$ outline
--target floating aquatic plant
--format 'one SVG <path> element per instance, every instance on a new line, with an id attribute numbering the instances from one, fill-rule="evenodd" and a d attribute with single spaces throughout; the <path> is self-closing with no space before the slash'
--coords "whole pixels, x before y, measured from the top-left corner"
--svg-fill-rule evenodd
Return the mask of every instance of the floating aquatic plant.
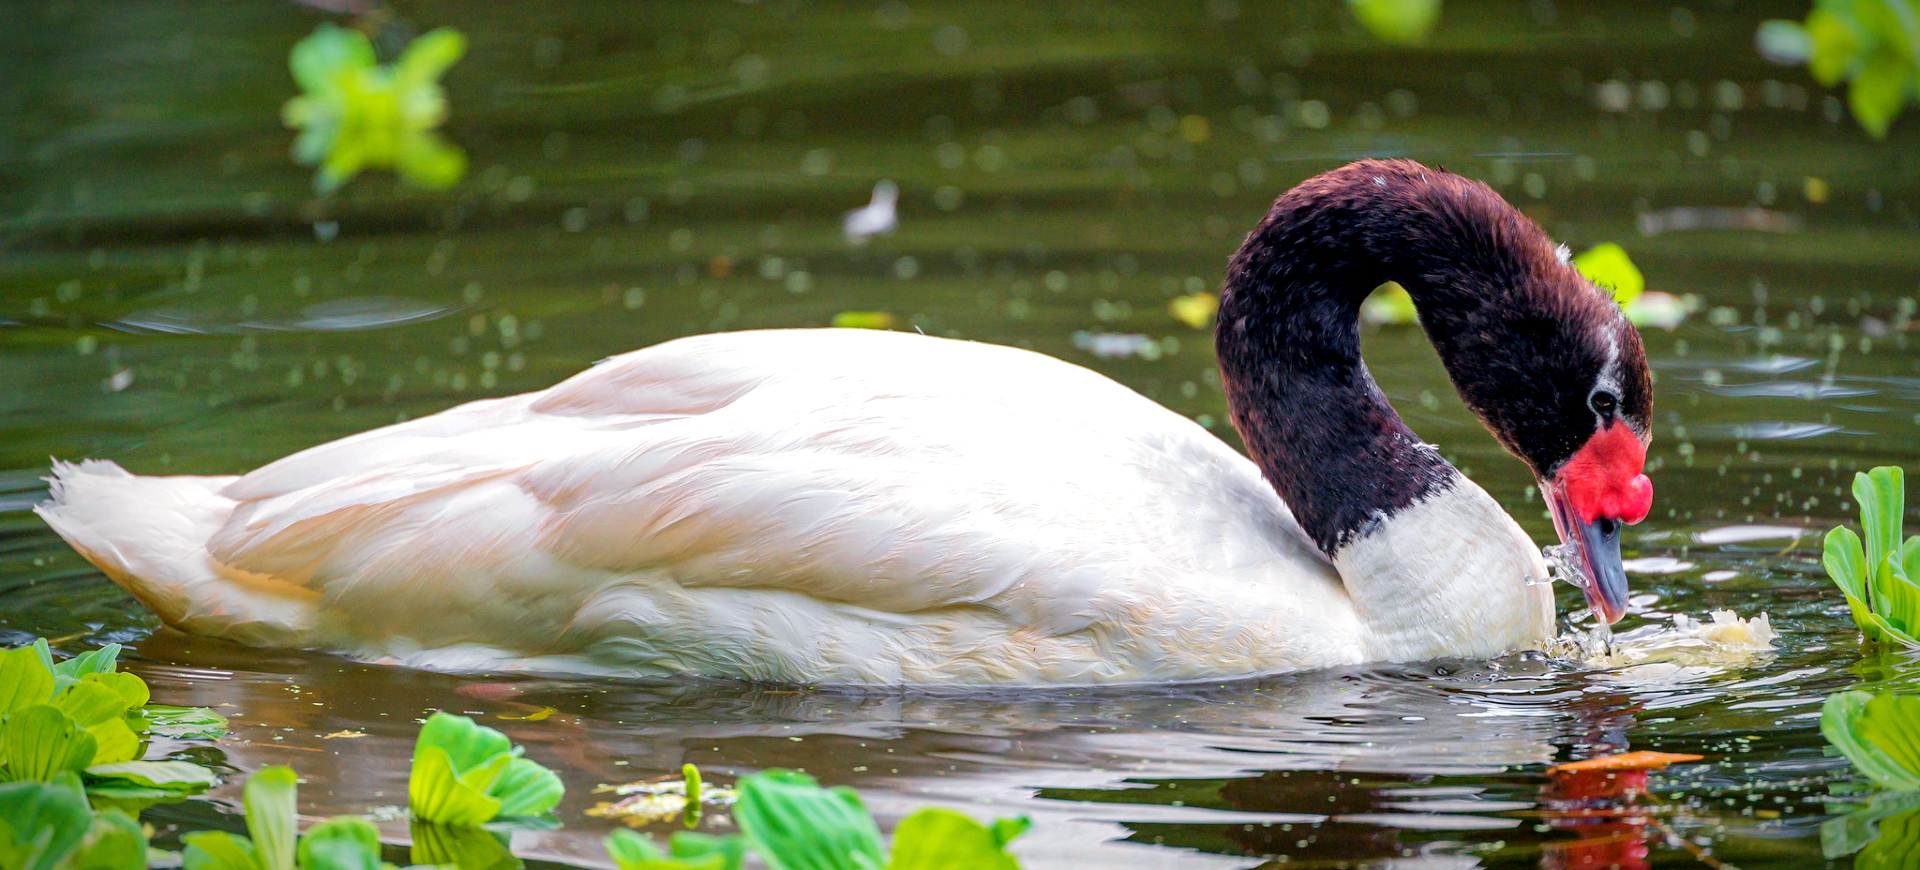
<path id="1" fill-rule="evenodd" d="M 1855 475 L 1852 491 L 1860 510 L 1865 540 L 1847 527 L 1835 527 L 1825 538 L 1823 563 L 1829 575 L 1842 591 L 1857 626 L 1869 639 L 1920 648 L 1920 587 L 1913 578 L 1920 575 L 1920 536 L 1903 540 L 1904 488 L 1903 472 L 1899 467 L 1883 466 Z"/>
<path id="2" fill-rule="evenodd" d="M 769 770 L 741 779 L 734 816 L 749 844 L 775 870 L 1018 870 L 1018 861 L 1005 851 L 1005 846 L 1030 825 L 1026 818 L 1002 819 L 988 827 L 960 813 L 934 808 L 923 809 L 903 820 L 896 830 L 891 861 L 886 858 L 877 825 L 852 788 L 822 789 L 811 776 L 794 771 Z"/>
<path id="3" fill-rule="evenodd" d="M 79 778 L 71 772 L 61 772 L 47 782 L 21 781 L 0 784 L 0 867 L 9 870 L 144 870 L 148 862 L 148 840 L 145 830 L 133 817 L 115 807 L 96 813 L 90 805 Z"/>
<path id="4" fill-rule="evenodd" d="M 668 851 L 663 852 L 646 836 L 630 830 L 619 830 L 607 837 L 604 846 L 609 856 L 620 870 L 738 870 L 743 863 L 747 840 L 739 836 L 718 837 L 687 832 L 677 832 L 670 838 Z"/>
<path id="5" fill-rule="evenodd" d="M 1611 292 L 1630 322 L 1638 326 L 1672 329 L 1699 307 L 1699 300 L 1692 295 L 1680 296 L 1647 290 L 1644 276 L 1620 245 L 1608 241 L 1571 258 L 1570 262 L 1587 279 Z M 1388 282 L 1375 290 L 1362 304 L 1361 319 L 1371 323 L 1386 325 L 1412 324 L 1417 321 L 1417 312 L 1405 289 L 1395 282 Z"/>
<path id="6" fill-rule="evenodd" d="M 447 100 L 438 78 L 465 53 L 465 38 L 458 30 L 438 28 L 414 40 L 392 64 L 379 64 L 372 45 L 364 34 L 324 23 L 294 46 L 288 59 L 291 72 L 304 93 L 288 100 L 281 111 L 285 125 L 303 130 L 293 145 L 293 158 L 302 165 L 319 165 L 313 184 L 318 194 L 332 193 L 365 169 L 394 169 L 407 183 L 440 190 L 457 182 L 466 170 L 466 155 L 434 132 L 448 117 Z"/>
<path id="7" fill-rule="evenodd" d="M 532 817 L 544 814 L 555 808 L 564 794 L 563 784 L 551 770 L 521 755 L 523 751 L 497 730 L 476 724 L 471 718 L 441 712 L 430 717 L 418 735 L 409 784 L 409 804 L 415 817 L 433 823 L 455 826 L 481 825 L 500 817 Z"/>
<path id="8" fill-rule="evenodd" d="M 1413 46 L 1423 44 L 1437 25 L 1442 7 L 1442 0 L 1348 0 L 1356 19 L 1371 33 L 1384 41 L 1401 45 Z"/>
<path id="9" fill-rule="evenodd" d="M 244 786 L 242 800 L 248 836 L 221 831 L 192 832 L 181 836 L 186 847 L 181 857 L 185 870 L 381 870 L 392 867 L 381 860 L 378 828 L 361 817 L 338 817 L 315 824 L 302 836 L 297 835 L 297 774 L 286 766 L 271 766 L 253 773 Z"/>
<path id="10" fill-rule="evenodd" d="M 1920 795 L 1920 697 L 1854 690 L 1828 696 L 1822 711 L 1820 726 L 1823 736 L 1882 792 L 1873 796 L 1866 806 L 1822 824 L 1821 831 L 1823 853 L 1830 859 L 1865 850 L 1855 861 L 1855 866 L 1911 866 L 1920 853 Z"/>
<path id="11" fill-rule="evenodd" d="M 1195 329 L 1204 329 L 1213 323 L 1219 309 L 1219 299 L 1217 295 L 1209 292 L 1199 292 L 1176 297 L 1168 302 L 1168 313 L 1177 320 Z"/>
<path id="12" fill-rule="evenodd" d="M 114 670 L 121 647 L 117 643 L 56 663 L 44 639 L 32 645 L 0 652 L 0 781 L 50 782 L 63 775 L 81 776 L 95 797 L 132 803 L 181 798 L 204 791 L 213 783 L 213 773 L 198 765 L 179 761 L 142 761 L 144 733 L 223 733 L 225 718 L 200 708 L 149 708 L 150 690 L 139 676 Z"/>
<path id="13" fill-rule="evenodd" d="M 1848 83 L 1848 105 L 1859 124 L 1875 138 L 1883 138 L 1907 101 L 1920 94 L 1920 0 L 1818 0 L 1804 21 L 1771 20 L 1763 23 L 1755 37 L 1762 54 L 1775 61 L 1805 65 L 1818 83 L 1830 87 Z"/>

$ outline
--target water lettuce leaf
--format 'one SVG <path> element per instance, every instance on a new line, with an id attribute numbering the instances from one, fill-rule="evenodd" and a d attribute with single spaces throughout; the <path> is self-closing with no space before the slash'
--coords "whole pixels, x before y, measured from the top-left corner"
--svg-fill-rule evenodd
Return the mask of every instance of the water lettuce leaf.
<path id="1" fill-rule="evenodd" d="M 145 870 L 148 863 L 148 839 L 144 829 L 132 816 L 118 809 L 107 809 L 95 816 L 85 838 L 65 865 L 65 870 Z"/>
<path id="2" fill-rule="evenodd" d="M 123 647 L 117 643 L 110 643 L 100 648 L 83 653 L 52 665 L 55 677 L 68 677 L 77 681 L 82 680 L 89 675 L 114 673 L 117 666 L 117 659 Z"/>
<path id="3" fill-rule="evenodd" d="M 185 846 L 182 856 L 184 870 L 261 870 L 255 847 L 249 838 L 224 831 L 199 831 L 183 834 L 181 839 Z"/>
<path id="4" fill-rule="evenodd" d="M 1370 32 L 1384 41 L 1400 45 L 1413 46 L 1423 44 L 1438 24 L 1442 4 L 1440 0 L 1348 0 L 1356 19 Z"/>
<path id="5" fill-rule="evenodd" d="M 179 761 L 127 761 L 116 763 L 89 766 L 84 772 L 90 783 L 105 783 L 113 786 L 157 790 L 164 794 L 183 797 L 203 793 L 214 784 L 215 778 L 210 770 L 197 764 Z"/>
<path id="6" fill-rule="evenodd" d="M 302 870 L 381 870 L 385 866 L 380 853 L 379 831 L 371 822 L 359 817 L 338 817 L 315 824 L 300 838 L 297 849 L 298 864 Z"/>
<path id="7" fill-rule="evenodd" d="M 30 646 L 0 651 L 0 715 L 11 713 L 32 705 L 48 703 L 55 690 L 54 674 L 43 662 L 37 650 Z"/>
<path id="8" fill-rule="evenodd" d="M 77 725 L 66 713 L 51 705 L 39 704 L 10 714 L 0 735 L 0 762 L 8 779 L 50 782 L 60 773 L 77 774 L 92 763 L 98 749 L 94 735 Z"/>
<path id="9" fill-rule="evenodd" d="M 246 813 L 248 829 L 253 841 L 259 863 L 263 870 L 295 870 L 297 823 L 297 774 L 288 766 L 271 766 L 255 772 L 248 780 L 243 791 L 243 803 Z"/>
<path id="10" fill-rule="evenodd" d="M 1853 494 L 1860 510 L 1864 538 L 1843 527 L 1831 530 L 1825 539 L 1822 562 L 1828 574 L 1841 591 L 1858 628 L 1870 640 L 1920 648 L 1920 584 L 1915 581 L 1920 572 L 1920 537 L 1902 540 L 1902 518 L 1904 510 L 1904 474 L 1898 467 L 1884 466 L 1854 475 Z"/>
<path id="11" fill-rule="evenodd" d="M 734 818 L 757 852 L 773 870 L 879 870 L 886 862 L 877 825 L 854 791 L 845 787 L 822 789 L 812 777 L 795 771 L 772 769 L 746 777 L 738 785 L 739 798 L 734 808 Z"/>
<path id="12" fill-rule="evenodd" d="M 168 737 L 184 739 L 213 739 L 225 734 L 229 728 L 226 717 L 205 708 L 147 704 L 140 709 L 146 718 L 148 733 Z"/>
<path id="13" fill-rule="evenodd" d="M 717 837 L 681 832 L 671 837 L 669 852 L 663 854 L 648 836 L 629 830 L 618 830 L 604 839 L 605 850 L 620 870 L 739 870 L 744 860 L 745 840 L 739 836 Z"/>
<path id="14" fill-rule="evenodd" d="M 938 808 L 925 808 L 904 819 L 895 830 L 892 859 L 887 870 L 1019 870 L 1019 862 L 1004 850 L 1005 844 L 1027 828 L 1027 819 L 1001 819 L 990 828 L 961 813 Z"/>
<path id="15" fill-rule="evenodd" d="M 499 731 L 476 724 L 471 718 L 441 712 L 431 716 L 418 735 L 409 785 L 409 803 L 414 816 L 430 822 L 454 826 L 483 824 L 501 816 L 522 817 L 544 814 L 559 803 L 565 788 L 550 770 L 528 759 Z"/>
<path id="16" fill-rule="evenodd" d="M 87 836 L 91 824 L 92 814 L 78 780 L 72 773 L 66 773 L 49 782 L 25 781 L 0 784 L 0 866 L 9 870 L 51 870 L 63 861 Z"/>
<path id="17" fill-rule="evenodd" d="M 1828 697 L 1823 707 L 1820 726 L 1822 735 L 1845 755 L 1862 774 L 1888 791 L 1920 791 L 1920 746 L 1914 738 L 1920 731 L 1920 697 L 1904 697 L 1856 690 L 1838 693 Z"/>

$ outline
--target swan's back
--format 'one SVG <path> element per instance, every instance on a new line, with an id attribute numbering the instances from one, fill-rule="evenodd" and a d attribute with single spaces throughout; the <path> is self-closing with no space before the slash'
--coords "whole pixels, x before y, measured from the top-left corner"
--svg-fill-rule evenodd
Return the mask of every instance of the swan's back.
<path id="1" fill-rule="evenodd" d="M 1338 578 L 1303 540 L 1286 508 L 1249 462 L 1196 424 L 1091 371 L 1022 349 L 856 329 L 726 333 L 681 339 L 607 360 L 547 391 L 481 402 L 319 446 L 199 493 L 201 548 L 142 557 L 143 539 L 119 540 L 95 493 L 114 486 L 122 515 L 131 491 L 194 501 L 174 479 L 130 478 L 98 465 L 61 468 L 54 501 L 41 510 L 55 528 L 170 621 L 255 642 L 294 642 L 442 667 L 534 667 L 638 673 L 685 673 L 810 682 L 1050 682 L 1192 678 L 1358 661 L 1358 629 Z M 291 618 L 224 606 L 246 630 L 220 631 L 221 607 L 190 606 L 218 596 L 245 602 L 248 589 L 307 607 Z"/>

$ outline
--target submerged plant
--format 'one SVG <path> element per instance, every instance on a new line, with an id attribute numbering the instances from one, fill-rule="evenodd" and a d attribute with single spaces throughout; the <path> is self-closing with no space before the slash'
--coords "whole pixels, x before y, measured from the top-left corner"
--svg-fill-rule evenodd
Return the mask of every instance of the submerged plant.
<path id="1" fill-rule="evenodd" d="M 1817 0 L 1804 22 L 1773 20 L 1764 23 L 1755 37 L 1763 54 L 1774 61 L 1806 65 L 1817 82 L 1828 87 L 1848 83 L 1848 106 L 1859 124 L 1874 137 L 1883 139 L 1908 100 L 1920 95 L 1920 0 Z"/>
<path id="2" fill-rule="evenodd" d="M 466 156 L 433 131 L 447 119 L 447 100 L 438 78 L 465 53 L 465 36 L 450 28 L 438 28 L 414 40 L 393 64 L 378 64 L 373 45 L 359 32 L 324 24 L 294 46 L 288 59 L 292 74 L 305 93 L 288 100 L 281 113 L 286 126 L 303 130 L 293 145 L 293 158 L 302 165 L 319 165 L 313 186 L 319 194 L 332 193 L 365 169 L 393 169 L 408 183 L 438 190 L 455 184 L 465 172 Z"/>
<path id="3" fill-rule="evenodd" d="M 1883 466 L 1856 475 L 1851 492 L 1859 506 L 1865 540 L 1846 527 L 1835 527 L 1825 538 L 1823 561 L 1826 571 L 1843 592 L 1857 627 L 1870 639 L 1920 648 L 1920 587 L 1913 578 L 1920 575 L 1920 536 L 1903 540 L 1904 488 L 1903 472 L 1899 467 Z"/>
<path id="4" fill-rule="evenodd" d="M 481 825 L 500 817 L 537 817 L 555 808 L 564 794 L 564 785 L 551 770 L 521 755 L 523 751 L 497 730 L 476 724 L 471 718 L 441 712 L 430 717 L 418 735 L 409 784 L 409 804 L 415 817 L 433 823 L 455 826 Z"/>
<path id="5" fill-rule="evenodd" d="M 149 708 L 150 691 L 140 676 L 115 671 L 120 645 L 114 644 L 56 663 L 44 639 L 32 645 L 0 652 L 0 780 L 50 783 L 64 774 L 82 777 L 96 797 L 132 803 L 185 797 L 205 791 L 214 782 L 212 773 L 199 765 L 178 761 L 142 762 L 145 733 L 177 733 L 180 729 L 224 730 L 225 718 L 198 708 Z"/>

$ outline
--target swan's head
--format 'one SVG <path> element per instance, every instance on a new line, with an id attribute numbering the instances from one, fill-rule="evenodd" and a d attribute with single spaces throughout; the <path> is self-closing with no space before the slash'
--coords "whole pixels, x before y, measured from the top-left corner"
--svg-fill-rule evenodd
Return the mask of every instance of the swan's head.
<path id="1" fill-rule="evenodd" d="M 1503 310 L 1482 312 L 1479 324 L 1456 324 L 1451 340 L 1435 336 L 1436 342 L 1455 345 L 1449 367 L 1465 399 L 1508 449 L 1532 467 L 1571 566 L 1582 571 L 1589 606 L 1608 623 L 1616 622 L 1626 610 L 1627 586 L 1619 545 L 1623 527 L 1643 520 L 1652 508 L 1652 485 L 1642 470 L 1651 433 L 1651 379 L 1641 339 L 1607 291 L 1592 284 L 1548 247 L 1510 278 L 1523 292 L 1494 294 Z"/>

